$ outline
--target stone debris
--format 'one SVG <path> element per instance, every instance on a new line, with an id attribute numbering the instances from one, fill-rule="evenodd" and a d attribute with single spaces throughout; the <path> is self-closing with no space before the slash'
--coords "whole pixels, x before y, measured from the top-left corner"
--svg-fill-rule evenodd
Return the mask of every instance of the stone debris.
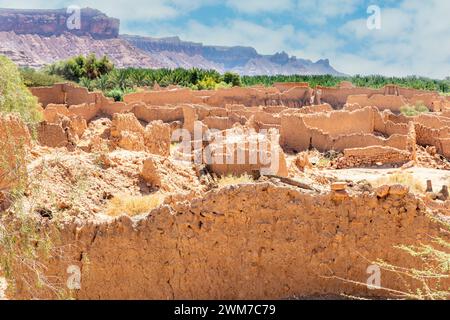
<path id="1" fill-rule="evenodd" d="M 61 280 L 67 277 L 67 260 L 84 266 L 89 256 L 89 277 L 83 273 L 82 287 L 74 293 L 76 298 L 191 299 L 279 299 L 284 297 L 336 294 L 389 297 L 389 292 L 372 292 L 358 286 L 329 279 L 332 275 L 358 282 L 367 279 L 367 261 L 383 260 L 393 264 L 421 268 L 420 262 L 393 248 L 398 245 L 424 243 L 438 237 L 448 238 L 436 220 L 449 215 L 448 175 L 450 151 L 450 111 L 447 103 L 434 93 L 389 86 L 379 89 L 356 88 L 345 82 L 335 88 L 312 88 L 302 83 L 286 83 L 267 88 L 261 87 L 194 91 L 184 88 L 150 88 L 125 96 L 124 102 L 115 102 L 98 92 L 91 92 L 71 84 L 59 84 L 49 88 L 33 88 L 32 92 L 39 98 L 45 120 L 36 127 L 36 141 L 26 125 L 15 115 L 0 115 L 0 149 L 4 165 L 0 167 L 0 209 L 12 211 L 10 192 L 24 181 L 23 209 L 35 219 L 59 234 L 48 233 L 61 249 L 57 259 L 43 259 L 49 278 Z M 13 298 L 55 298 L 54 291 L 30 286 L 18 281 Z M 407 118 L 397 112 L 400 104 L 414 102 L 420 98 L 431 111 L 427 114 Z M 161 198 L 160 202 L 134 215 L 119 207 L 116 214 L 108 214 L 109 207 L 123 197 L 132 209 Z M 404 282 L 386 273 L 382 285 L 397 290 L 405 290 Z M 11 272 L 28 276 L 29 270 L 16 266 Z M 430 171 L 415 177 L 423 167 Z M 370 173 L 383 180 L 369 178 Z M 19 160 L 12 156 L 23 154 Z"/>

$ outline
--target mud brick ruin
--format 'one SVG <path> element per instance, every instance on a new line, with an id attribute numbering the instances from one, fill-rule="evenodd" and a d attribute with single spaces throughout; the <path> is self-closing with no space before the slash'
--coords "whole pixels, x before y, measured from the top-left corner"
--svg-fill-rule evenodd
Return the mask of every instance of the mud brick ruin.
<path id="1" fill-rule="evenodd" d="M 45 169 L 49 174 L 38 179 L 43 189 L 29 195 L 58 215 L 65 211 L 62 225 L 49 223 L 45 226 L 58 246 L 65 246 L 65 251 L 57 256 L 42 258 L 49 276 L 64 283 L 69 263 L 81 268 L 81 288 L 72 294 L 79 298 L 210 299 L 257 299 L 348 294 L 353 295 L 387 297 L 388 293 L 342 281 L 366 282 L 368 262 L 381 259 L 395 265 L 420 267 L 420 263 L 412 257 L 395 249 L 398 244 L 414 244 L 439 234 L 439 223 L 427 217 L 431 214 L 449 215 L 448 201 L 432 205 L 404 185 L 372 187 L 359 183 L 343 183 L 316 172 L 306 173 L 314 159 L 306 154 L 310 151 L 338 154 L 332 163 L 335 169 L 384 165 L 396 167 L 418 163 L 426 150 L 438 159 L 450 159 L 450 98 L 432 92 L 407 89 L 392 85 L 378 89 L 358 88 L 344 82 L 338 88 L 310 87 L 304 83 L 278 83 L 273 86 L 197 91 L 174 87 L 141 91 L 126 95 L 123 102 L 115 102 L 98 93 L 70 84 L 58 84 L 52 87 L 33 88 L 32 92 L 39 100 L 45 120 L 36 128 L 37 142 L 32 142 L 27 128 L 14 116 L 0 117 L 0 134 L 13 129 L 25 142 L 23 149 L 32 149 L 27 173 L 31 180 Z M 108 200 L 120 192 L 134 195 L 151 194 L 156 191 L 164 195 L 163 203 L 147 214 L 134 217 L 122 216 L 115 218 L 103 215 Z M 15 297 L 54 297 L 55 293 L 43 287 L 31 293 L 24 280 L 16 283 Z M 255 178 L 255 182 L 222 187 L 213 184 L 216 178 L 231 175 L 247 174 Z M 78 209 L 70 202 L 77 175 L 82 175 L 90 188 L 83 193 L 83 205 Z M 411 117 L 402 115 L 399 108 L 419 102 L 426 106 L 430 112 Z M 395 274 L 385 273 L 382 286 L 402 290 L 404 285 Z M 264 151 L 276 150 L 276 157 L 264 162 L 262 152 L 251 162 L 251 151 L 262 144 L 266 145 Z M 15 177 L 1 178 L 1 189 L 10 188 Z M 221 158 L 223 163 L 207 161 L 206 150 L 214 159 Z M 188 150 L 178 143 L 188 136 Z M 12 271 L 26 277 L 28 270 L 21 269 Z M 243 154 L 242 162 L 236 161 L 239 151 Z M 57 204 L 51 204 L 52 194 Z M 15 144 L 6 142 L 6 148 Z M 269 169 L 276 162 L 275 170 Z"/>
<path id="2" fill-rule="evenodd" d="M 114 102 L 99 93 L 90 93 L 85 89 L 66 84 L 58 84 L 51 88 L 37 88 L 31 89 L 42 105 L 46 121 L 39 130 L 39 140 L 44 144 L 52 147 L 69 145 L 73 139 L 81 138 L 88 123 L 97 117 L 112 116 L 116 113 L 129 113 L 145 125 L 159 120 L 169 125 L 172 131 L 181 127 L 193 133 L 195 121 L 200 121 L 204 127 L 223 131 L 231 129 L 236 125 L 249 126 L 258 131 L 262 129 L 277 129 L 280 133 L 279 143 L 284 150 L 296 153 L 314 148 L 322 152 L 332 150 L 344 153 L 344 159 L 339 160 L 341 166 L 367 165 L 383 161 L 390 163 L 405 163 L 415 159 L 416 145 L 435 147 L 438 153 L 445 157 L 450 158 L 450 99 L 442 97 L 436 93 L 402 88 L 390 85 L 378 90 L 352 87 L 347 83 L 342 83 L 338 89 L 321 87 L 314 89 L 303 83 L 281 83 L 269 88 L 260 87 L 223 89 L 215 91 L 195 91 L 177 88 L 169 90 L 147 91 L 125 95 L 124 102 Z M 432 112 L 415 117 L 407 117 L 399 114 L 400 108 L 408 104 L 413 105 L 418 102 L 422 103 Z M 68 131 L 59 125 L 61 114 L 71 119 Z M 142 129 L 127 129 L 133 131 Z"/>

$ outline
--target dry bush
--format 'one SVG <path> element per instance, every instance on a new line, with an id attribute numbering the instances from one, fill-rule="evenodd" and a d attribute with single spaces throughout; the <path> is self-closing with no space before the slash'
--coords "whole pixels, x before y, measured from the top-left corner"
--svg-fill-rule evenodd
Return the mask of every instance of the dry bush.
<path id="1" fill-rule="evenodd" d="M 153 209 L 157 207 L 161 204 L 163 200 L 162 196 L 157 194 L 142 196 L 121 195 L 115 196 L 109 203 L 106 212 L 109 216 L 119 216 L 125 214 L 129 216 L 134 216 L 146 213 L 148 213 Z"/>
<path id="2" fill-rule="evenodd" d="M 249 183 L 253 183 L 254 181 L 253 177 L 250 176 L 246 174 L 240 176 L 230 175 L 232 174 L 218 178 L 217 185 L 220 187 L 225 187 L 223 186 L 242 184 Z"/>
<path id="3" fill-rule="evenodd" d="M 389 175 L 387 177 L 383 177 L 376 180 L 372 183 L 374 187 L 378 187 L 384 185 L 388 185 L 399 184 L 407 186 L 413 191 L 419 193 L 423 193 L 425 190 L 424 185 L 411 174 L 406 172 L 399 171 Z"/>

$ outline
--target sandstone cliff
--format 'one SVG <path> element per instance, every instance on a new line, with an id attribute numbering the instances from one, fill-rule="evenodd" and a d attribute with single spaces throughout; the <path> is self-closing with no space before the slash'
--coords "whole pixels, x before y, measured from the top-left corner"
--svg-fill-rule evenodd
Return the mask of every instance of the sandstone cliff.
<path id="1" fill-rule="evenodd" d="M 296 74 L 324 74 L 343 75 L 331 66 L 328 60 L 320 60 L 314 63 L 312 61 L 289 56 L 286 52 L 277 53 L 273 55 L 261 55 L 253 47 L 234 46 L 230 47 L 220 46 L 210 46 L 199 43 L 183 41 L 177 37 L 161 38 L 160 39 L 148 37 L 126 35 L 122 35 L 121 38 L 125 39 L 134 46 L 149 53 L 178 52 L 184 53 L 188 56 L 199 56 L 210 62 L 213 69 L 220 71 L 218 72 L 233 71 L 245 75 L 258 75 L 262 74 L 273 75 L 281 74 L 285 75 Z"/>
<path id="2" fill-rule="evenodd" d="M 18 34 L 36 34 L 44 36 L 49 36 L 60 35 L 66 32 L 70 32 L 79 36 L 88 35 L 98 39 L 113 38 L 118 37 L 120 21 L 117 19 L 108 17 L 100 11 L 89 8 L 83 8 L 80 13 L 80 28 L 69 28 L 67 24 L 68 19 L 72 14 L 65 9 L 49 10 L 38 10 L 0 9 L 0 31 L 12 31 Z"/>
<path id="3" fill-rule="evenodd" d="M 283 52 L 272 55 L 261 55 L 254 48 L 239 46 L 228 47 L 218 46 L 209 46 L 199 43 L 183 41 L 176 37 L 156 39 L 156 38 L 127 35 L 119 36 L 119 30 L 120 20 L 109 17 L 97 10 L 85 7 L 81 12 L 81 28 L 68 28 L 67 23 L 72 14 L 65 9 L 51 10 L 36 10 L 0 9 L 0 54 L 8 57 L 20 66 L 37 68 L 77 55 L 85 55 L 92 53 L 109 56 L 117 67 L 168 68 L 190 68 L 213 69 L 220 72 L 233 71 L 243 75 L 310 74 L 330 74 L 337 75 L 341 74 L 332 67 L 327 60 L 312 61 L 289 56 L 287 53 Z"/>

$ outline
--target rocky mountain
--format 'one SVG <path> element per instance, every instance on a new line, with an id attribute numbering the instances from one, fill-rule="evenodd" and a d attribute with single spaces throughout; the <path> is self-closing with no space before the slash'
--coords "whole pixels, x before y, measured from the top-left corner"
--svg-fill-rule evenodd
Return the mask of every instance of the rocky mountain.
<path id="1" fill-rule="evenodd" d="M 43 36 L 47 36 L 60 35 L 67 32 L 80 36 L 91 36 L 96 39 L 100 39 L 117 38 L 119 32 L 120 20 L 106 16 L 105 14 L 98 10 L 89 8 L 84 8 L 80 10 L 79 25 L 76 24 L 76 16 L 74 11 L 66 9 L 57 9 L 53 10 L 35 9 L 26 10 L 18 9 L 0 9 L 0 31 L 10 31 L 19 34 L 35 34 Z M 73 20 L 68 19 L 73 16 Z"/>
<path id="2" fill-rule="evenodd" d="M 121 35 L 120 38 L 125 39 L 134 46 L 149 53 L 181 52 L 189 56 L 200 56 L 214 64 L 214 68 L 220 72 L 227 71 L 232 71 L 247 75 L 256 75 L 265 74 L 270 75 L 281 74 L 285 75 L 294 74 L 330 74 L 337 75 L 341 74 L 332 67 L 327 59 L 314 62 L 307 60 L 289 56 L 286 52 L 277 53 L 273 55 L 261 55 L 252 47 L 235 46 L 231 47 L 217 46 L 209 46 L 194 42 L 182 41 L 179 37 L 157 38 L 127 35 Z"/>
<path id="3" fill-rule="evenodd" d="M 92 52 L 99 56 L 108 55 L 117 67 L 170 68 L 193 68 L 214 69 L 220 72 L 231 71 L 246 75 L 303 74 L 327 74 L 340 75 L 331 65 L 328 60 L 320 60 L 315 62 L 290 56 L 286 52 L 277 53 L 273 55 L 261 55 L 254 48 L 239 46 L 229 47 L 204 45 L 200 43 L 184 41 L 177 37 L 157 38 L 128 35 L 119 35 L 120 20 L 109 17 L 97 10 L 89 8 L 85 8 L 80 11 L 80 19 L 81 23 L 78 28 L 70 28 L 67 21 L 74 15 L 66 9 L 46 10 L 0 9 L 0 54 L 7 56 L 19 65 L 36 68 L 80 54 L 86 55 Z"/>

